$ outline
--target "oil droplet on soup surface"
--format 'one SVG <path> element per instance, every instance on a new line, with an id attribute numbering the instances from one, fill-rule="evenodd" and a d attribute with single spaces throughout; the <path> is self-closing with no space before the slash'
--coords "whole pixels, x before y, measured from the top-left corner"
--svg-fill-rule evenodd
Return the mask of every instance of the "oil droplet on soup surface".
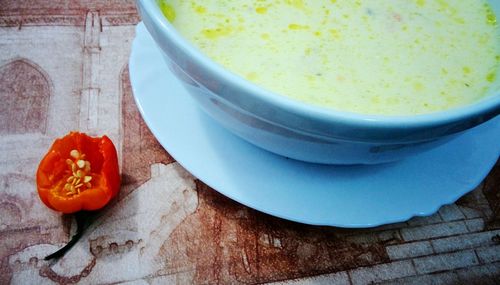
<path id="1" fill-rule="evenodd" d="M 271 91 L 307 103 L 334 109 L 368 114 L 395 115 L 423 114 L 471 104 L 492 93 L 491 86 L 497 81 L 500 64 L 500 34 L 495 13 L 485 0 L 448 1 L 444 0 L 420 0 L 406 1 L 392 0 L 318 1 L 284 0 L 227 1 L 213 0 L 198 1 L 190 0 L 157 0 L 165 16 L 179 32 L 208 56 L 231 71 Z"/>
<path id="2" fill-rule="evenodd" d="M 176 17 L 176 14 L 174 9 L 168 2 L 164 1 L 160 1 L 159 4 L 159 6 L 165 17 L 171 22 L 175 21 Z"/>

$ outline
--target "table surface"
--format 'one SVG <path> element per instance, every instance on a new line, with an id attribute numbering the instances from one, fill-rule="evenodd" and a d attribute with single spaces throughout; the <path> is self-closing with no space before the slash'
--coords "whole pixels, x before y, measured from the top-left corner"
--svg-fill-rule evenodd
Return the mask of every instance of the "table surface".
<path id="1" fill-rule="evenodd" d="M 198 284 L 277 283 L 290 284 L 342 284 L 395 283 L 421 284 L 433 281 L 438 284 L 474 283 L 493 284 L 500 278 L 500 162 L 479 187 L 452 205 L 443 206 L 435 215 L 372 229 L 351 230 L 303 225 L 271 217 L 238 204 L 212 190 L 187 172 L 159 145 L 144 123 L 133 100 L 127 64 L 135 25 L 140 21 L 132 0 L 40 0 L 34 1 L 0 0 L 0 214 L 0 283 L 32 284 L 59 283 Z M 34 176 L 38 163 L 55 138 L 65 135 L 71 129 L 98 135 L 106 134 L 114 141 L 119 153 L 123 184 L 119 197 L 101 212 L 79 242 L 61 259 L 49 262 L 42 258 L 66 243 L 76 228 L 72 218 L 47 209 L 37 196 Z"/>

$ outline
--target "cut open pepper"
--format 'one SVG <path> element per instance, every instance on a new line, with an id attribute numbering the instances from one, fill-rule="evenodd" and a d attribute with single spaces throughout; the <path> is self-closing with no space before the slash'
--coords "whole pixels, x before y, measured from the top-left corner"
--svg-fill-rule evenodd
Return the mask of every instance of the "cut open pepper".
<path id="1" fill-rule="evenodd" d="M 120 180 L 117 153 L 112 141 L 106 136 L 100 137 L 91 137 L 83 133 L 72 132 L 62 138 L 56 140 L 40 163 L 36 175 L 38 194 L 45 205 L 54 210 L 66 213 L 73 213 L 81 211 L 90 211 L 97 210 L 105 206 L 119 192 Z"/>

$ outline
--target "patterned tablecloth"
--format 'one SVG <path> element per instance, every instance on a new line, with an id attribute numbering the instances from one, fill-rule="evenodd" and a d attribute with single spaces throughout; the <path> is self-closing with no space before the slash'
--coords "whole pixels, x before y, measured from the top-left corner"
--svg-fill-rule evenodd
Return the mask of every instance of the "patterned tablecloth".
<path id="1" fill-rule="evenodd" d="M 376 283 L 443 284 L 470 283 L 493 284 L 500 279 L 500 162 L 479 187 L 452 205 L 445 206 L 432 216 L 372 229 L 351 230 L 303 225 L 271 217 L 238 204 L 212 190 L 187 172 L 159 145 L 142 120 L 132 97 L 127 64 L 135 26 L 139 20 L 133 0 L 40 0 L 34 1 L 0 0 L 0 283 L 33 284 L 81 282 L 91 284 L 126 283 L 130 284 L 161 283 L 181 283 L 224 284 L 281 282 L 285 284 L 359 284 Z M 34 174 L 39 161 L 54 139 L 71 130 L 78 130 L 98 135 L 107 133 L 117 146 L 124 184 L 118 198 L 104 210 L 73 249 L 57 261 L 47 262 L 42 258 L 66 243 L 75 229 L 75 223 L 71 218 L 52 211 L 43 206 L 36 193 Z"/>

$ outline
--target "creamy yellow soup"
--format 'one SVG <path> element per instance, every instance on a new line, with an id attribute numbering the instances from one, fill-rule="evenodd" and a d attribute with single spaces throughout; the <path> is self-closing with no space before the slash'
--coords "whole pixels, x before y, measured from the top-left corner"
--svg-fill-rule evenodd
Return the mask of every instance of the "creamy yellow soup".
<path id="1" fill-rule="evenodd" d="M 485 96 L 489 88 L 496 79 L 500 63 L 500 39 L 495 14 L 485 0 L 378 0 L 330 0 L 326 1 L 280 0 L 231 1 L 213 0 L 196 1 L 184 0 L 160 0 L 159 4 L 164 14 L 180 33 L 208 56 L 231 71 L 271 91 L 307 103 L 339 110 L 368 114 L 395 115 L 421 114 L 443 110 L 472 103 Z"/>

